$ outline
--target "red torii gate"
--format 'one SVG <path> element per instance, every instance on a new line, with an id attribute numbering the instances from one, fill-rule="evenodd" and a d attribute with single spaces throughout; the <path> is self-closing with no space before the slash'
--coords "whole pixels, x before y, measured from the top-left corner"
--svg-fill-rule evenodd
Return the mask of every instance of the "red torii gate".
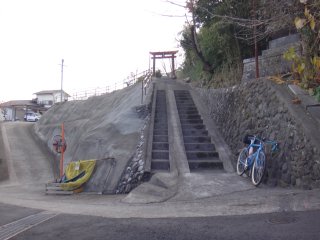
<path id="1" fill-rule="evenodd" d="M 155 73 L 156 59 L 171 58 L 172 60 L 172 77 L 174 78 L 176 77 L 175 73 L 175 69 L 174 60 L 176 57 L 176 53 L 179 51 L 175 50 L 177 51 L 166 51 L 154 52 L 150 52 L 151 56 L 152 54 L 153 64 L 153 76 L 155 76 Z"/>

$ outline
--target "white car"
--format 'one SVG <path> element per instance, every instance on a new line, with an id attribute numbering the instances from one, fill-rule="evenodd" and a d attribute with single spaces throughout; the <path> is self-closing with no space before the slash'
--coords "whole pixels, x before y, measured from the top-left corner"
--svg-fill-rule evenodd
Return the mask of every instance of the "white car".
<path id="1" fill-rule="evenodd" d="M 34 122 L 38 121 L 40 119 L 41 115 L 37 113 L 30 112 L 26 114 L 25 117 L 25 121 Z"/>

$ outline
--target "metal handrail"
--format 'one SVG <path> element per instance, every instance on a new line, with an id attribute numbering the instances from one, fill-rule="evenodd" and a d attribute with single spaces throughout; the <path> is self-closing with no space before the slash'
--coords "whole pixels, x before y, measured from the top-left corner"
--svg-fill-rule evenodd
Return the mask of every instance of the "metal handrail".
<path id="1" fill-rule="evenodd" d="M 148 88 L 152 79 L 152 72 L 151 70 L 147 70 L 145 73 L 145 75 L 142 81 L 142 86 L 141 84 L 142 88 L 141 99 L 141 105 L 143 102 L 144 94 L 146 97 L 147 92 L 147 88 Z"/>
<path id="2" fill-rule="evenodd" d="M 121 88 L 121 83 L 115 83 L 114 87 L 110 86 L 93 88 L 81 91 L 76 92 L 72 94 L 72 100 L 85 100 L 93 96 L 98 96 L 106 94 L 116 90 L 125 88 L 137 83 L 140 78 L 143 77 L 141 82 L 145 83 L 144 89 L 145 88 L 146 89 L 147 88 L 151 78 L 152 74 L 152 69 L 148 69 L 148 70 L 143 71 L 134 75 L 129 79 L 128 77 L 128 80 L 124 80 Z"/>

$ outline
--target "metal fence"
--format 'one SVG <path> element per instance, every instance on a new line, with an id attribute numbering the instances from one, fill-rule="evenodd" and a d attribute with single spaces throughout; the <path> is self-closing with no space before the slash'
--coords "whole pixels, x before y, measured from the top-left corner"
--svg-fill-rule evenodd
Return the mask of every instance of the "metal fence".
<path id="1" fill-rule="evenodd" d="M 99 96 L 118 90 L 128 87 L 142 80 L 142 84 L 146 86 L 143 86 L 143 88 L 147 87 L 146 82 L 147 83 L 148 83 L 150 78 L 151 78 L 152 69 L 148 69 L 139 73 L 133 74 L 125 79 L 124 79 L 122 83 L 120 82 L 114 84 L 109 86 L 93 88 L 75 92 L 70 94 L 71 96 L 69 100 L 85 100 L 93 96 Z"/>

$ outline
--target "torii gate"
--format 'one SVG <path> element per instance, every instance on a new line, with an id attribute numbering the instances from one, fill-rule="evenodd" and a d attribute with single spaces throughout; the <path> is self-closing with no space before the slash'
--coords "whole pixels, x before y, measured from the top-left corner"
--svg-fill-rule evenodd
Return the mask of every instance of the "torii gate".
<path id="1" fill-rule="evenodd" d="M 171 58 L 172 60 L 172 77 L 174 78 L 176 77 L 175 73 L 175 69 L 174 60 L 176 57 L 176 53 L 179 51 L 175 50 L 177 51 L 166 51 L 154 52 L 150 52 L 151 56 L 152 54 L 153 64 L 153 76 L 155 76 L 155 73 L 156 59 Z"/>

